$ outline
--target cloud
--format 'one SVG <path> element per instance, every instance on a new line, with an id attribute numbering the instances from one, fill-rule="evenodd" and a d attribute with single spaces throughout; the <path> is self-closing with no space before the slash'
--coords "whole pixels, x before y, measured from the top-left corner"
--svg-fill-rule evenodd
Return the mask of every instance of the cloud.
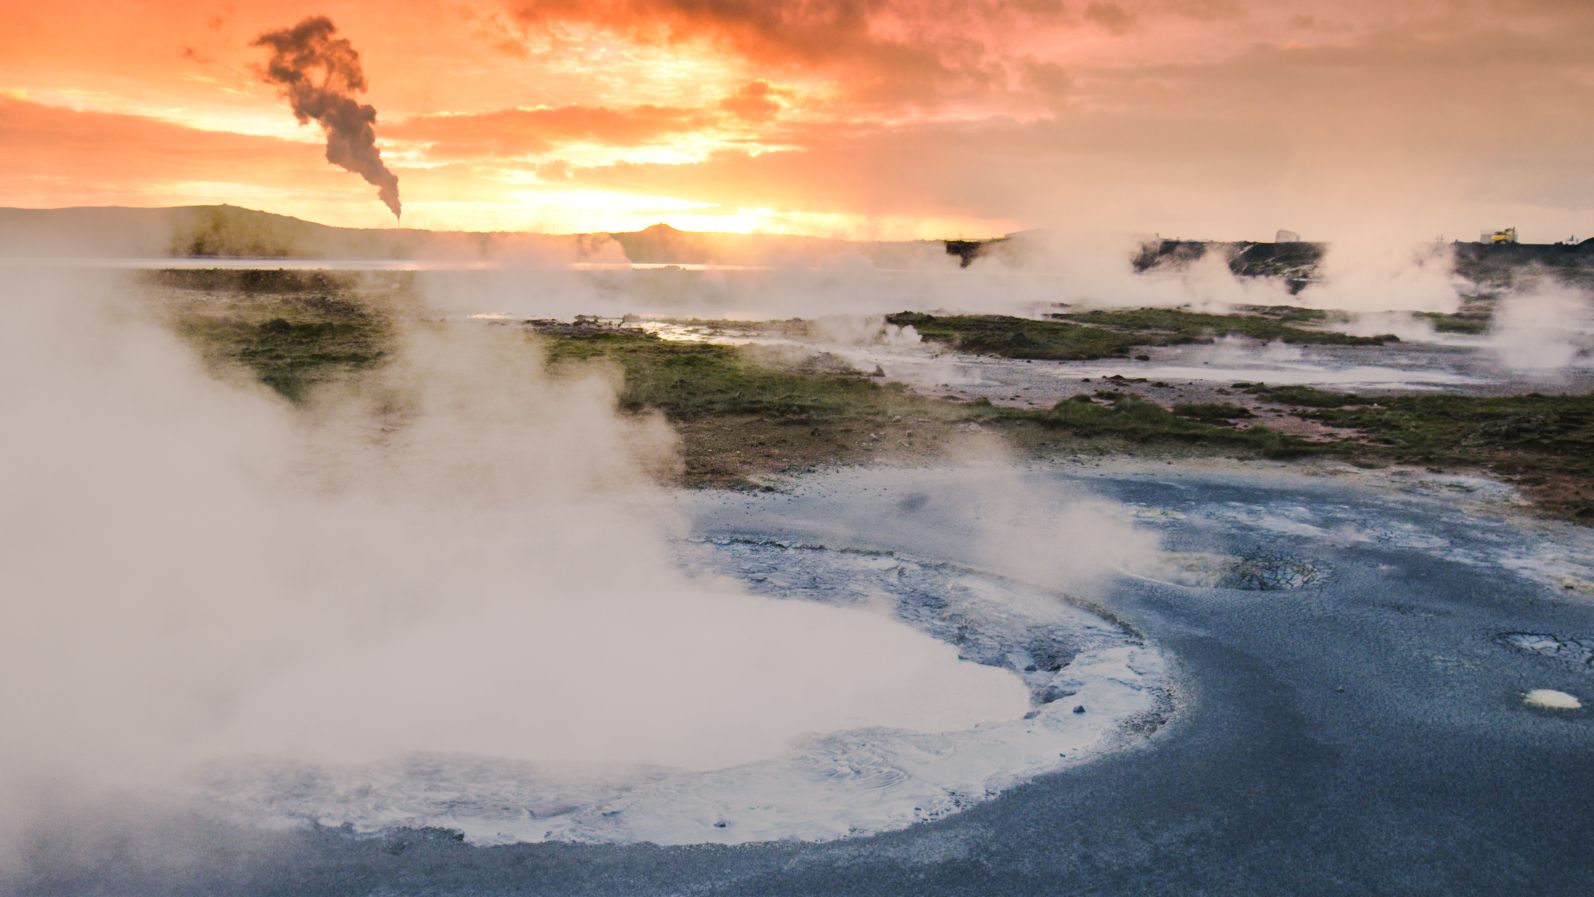
<path id="1" fill-rule="evenodd" d="M 1047 0 L 1013 4 L 982 0 L 960 3 L 899 0 L 808 0 L 792 3 L 771 3 L 755 0 L 520 0 L 511 8 L 526 27 L 545 30 L 574 25 L 595 26 L 641 44 L 673 45 L 705 44 L 761 65 L 789 72 L 820 72 L 839 78 L 839 86 L 855 101 L 921 103 L 945 94 L 992 86 L 1005 78 L 1004 61 L 992 50 L 998 43 L 994 37 L 1022 21 L 1060 21 L 1065 5 Z"/>
<path id="2" fill-rule="evenodd" d="M 395 18 L 370 0 L 340 4 L 338 23 L 360 36 L 363 63 L 382 94 L 384 151 L 404 162 L 413 223 L 435 226 L 607 227 L 558 207 L 575 190 L 635 191 L 681 203 L 844 216 L 1014 221 L 1014 226 L 1046 226 L 1058 218 L 1117 219 L 1136 229 L 1188 236 L 1267 237 L 1282 226 L 1327 239 L 1362 217 L 1398 223 L 1408 241 L 1515 223 L 1531 241 L 1585 233 L 1594 187 L 1585 172 L 1594 120 L 1565 112 L 1594 104 L 1594 5 L 1546 0 L 1436 0 L 1415 4 L 1144 0 L 982 1 L 814 0 L 778 4 L 736 0 L 501 0 L 466 14 L 450 4 Z M 14 117 L 0 123 L 0 183 L 8 202 L 50 205 L 90 201 L 235 202 L 312 215 L 298 195 L 325 188 L 342 203 L 355 194 L 269 148 L 305 152 L 302 143 L 255 144 L 109 117 L 80 134 Z M 160 53 L 66 25 L 89 14 L 85 0 L 62 0 L 47 24 L 0 35 L 0 82 L 58 107 L 146 110 L 214 130 L 256 120 L 269 106 L 268 89 L 247 79 L 247 38 L 273 23 L 248 9 L 229 16 L 230 52 L 187 10 L 155 2 L 146 16 Z M 326 202 L 312 213 L 348 224 L 375 223 L 362 209 Z M 183 45 L 218 59 L 201 78 L 171 57 Z M 557 186 L 537 183 L 536 170 L 562 157 Z M 106 7 L 111 23 L 131 28 L 139 16 Z M 238 186 L 236 192 L 179 186 L 195 181 Z M 519 56 L 493 51 L 504 40 L 519 42 Z M 109 160 L 129 140 L 127 165 Z"/>
<path id="3" fill-rule="evenodd" d="M 580 106 L 527 109 L 513 109 L 467 114 L 442 114 L 417 116 L 384 128 L 391 137 L 428 144 L 427 155 L 439 158 L 512 158 L 543 153 L 563 144 L 591 143 L 615 146 L 639 146 L 706 127 L 716 122 L 716 116 L 702 110 L 644 105 L 627 109 Z"/>
<path id="4" fill-rule="evenodd" d="M 801 125 L 768 135 L 768 139 L 792 147 L 787 151 L 754 153 L 730 149 L 692 165 L 625 163 L 571 170 L 572 182 L 589 186 L 696 198 L 730 205 L 819 211 L 846 208 L 853 211 L 1023 220 L 1051 224 L 1062 218 L 1124 221 L 1111 211 L 1115 201 L 1141 196 L 1149 207 L 1174 196 L 1168 190 L 1202 190 L 1207 196 L 1235 186 L 1242 191 L 1230 201 L 1243 207 L 1251 194 L 1263 194 L 1282 174 L 1274 137 L 1242 126 L 1228 131 L 1205 129 L 1200 122 L 1166 116 L 1142 123 L 1109 114 L 1063 120 L 936 122 L 905 126 L 863 124 Z"/>
<path id="5" fill-rule="evenodd" d="M 437 160 L 507 160 L 540 155 L 571 144 L 592 144 L 613 147 L 634 147 L 664 144 L 687 134 L 770 123 L 783 109 L 782 91 L 763 79 L 743 83 L 713 106 L 700 107 L 642 105 L 625 108 L 574 105 L 558 107 L 506 109 L 472 113 L 446 113 L 416 116 L 383 129 L 393 138 L 424 144 L 427 157 Z"/>
<path id="6" fill-rule="evenodd" d="M 1122 35 L 1134 29 L 1137 24 L 1137 18 L 1134 13 L 1122 6 L 1109 0 L 1094 0 L 1086 6 L 1084 15 L 1087 20 L 1116 35 Z"/>
<path id="7" fill-rule="evenodd" d="M 760 123 L 768 121 L 776 116 L 783 107 L 777 98 L 778 94 L 767 81 L 755 80 L 746 83 L 719 103 L 720 108 L 739 118 L 749 122 Z"/>
<path id="8" fill-rule="evenodd" d="M 141 116 L 76 111 L 0 96 L 0 190 L 12 203 L 29 202 L 52 184 L 70 184 L 72 190 L 101 189 L 108 193 L 136 194 L 173 181 L 234 181 L 244 176 L 253 182 L 285 187 L 298 182 L 315 190 L 338 178 L 323 178 L 323 165 L 301 162 L 304 144 L 279 139 L 196 129 Z"/>
<path id="9" fill-rule="evenodd" d="M 756 0 L 717 0 L 708 3 L 691 0 L 525 0 L 514 7 L 521 21 L 543 25 L 573 22 L 594 24 L 642 39 L 678 42 L 707 38 L 751 56 L 775 61 L 813 63 L 837 59 L 856 49 L 908 49 L 910 43 L 877 35 L 873 22 L 894 7 L 888 0 L 809 0 L 797 3 L 767 3 Z"/>
<path id="10" fill-rule="evenodd" d="M 1052 62 L 1032 60 L 1025 63 L 1023 69 L 1024 87 L 1026 91 L 1040 99 L 1054 115 L 1061 113 L 1075 90 L 1075 79 L 1065 66 Z"/>
<path id="11" fill-rule="evenodd" d="M 95 206 L 163 206 L 228 203 L 347 225 L 378 226 L 389 219 L 385 207 L 367 201 L 369 187 L 326 163 L 309 143 L 193 127 L 142 116 L 72 110 L 0 96 L 0 205 L 30 207 Z M 420 172 L 413 182 L 431 196 L 478 195 L 476 183 L 487 184 L 487 177 L 472 175 L 473 183 L 438 184 L 431 172 Z"/>

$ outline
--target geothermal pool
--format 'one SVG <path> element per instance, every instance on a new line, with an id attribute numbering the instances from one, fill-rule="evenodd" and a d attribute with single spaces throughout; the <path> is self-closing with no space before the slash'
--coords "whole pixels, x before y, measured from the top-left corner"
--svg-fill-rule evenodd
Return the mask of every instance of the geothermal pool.
<path id="1" fill-rule="evenodd" d="M 1485 480 L 1404 471 L 1290 470 L 1264 465 L 1118 463 L 1095 466 L 851 470 L 796 478 L 777 493 L 699 493 L 679 496 L 693 535 L 679 546 L 681 563 L 720 570 L 766 599 L 874 608 L 1022 681 L 1037 714 L 930 737 L 867 730 L 823 735 L 785 757 L 724 769 L 552 790 L 519 765 L 423 755 L 386 766 L 238 771 L 209 783 L 228 816 L 145 813 L 111 851 L 119 891 L 164 894 L 410 892 L 475 894 L 1022 893 L 1585 893 L 1594 817 L 1580 795 L 1594 793 L 1594 682 L 1587 663 L 1594 640 L 1594 537 L 1585 529 L 1518 517 L 1510 490 Z M 25 893 L 81 894 L 87 853 L 58 838 L 34 849 Z M 1091 515 L 1094 527 L 1047 525 L 1083 501 L 1105 502 L 1155 538 L 1148 542 Z M 1066 602 L 1028 582 L 1062 571 L 1079 574 Z M 173 840 L 202 845 L 205 859 L 172 848 Z M 1077 565 L 1098 554 L 1106 573 Z"/>
<path id="2" fill-rule="evenodd" d="M 683 565 L 732 576 L 769 601 L 809 601 L 886 615 L 957 649 L 960 660 L 1009 675 L 1028 697 L 1016 713 L 952 731 L 918 731 L 879 725 L 810 734 L 776 757 L 707 771 L 653 767 L 582 778 L 544 770 L 522 761 L 480 756 L 420 753 L 365 765 L 319 765 L 286 762 L 223 762 L 210 768 L 203 790 L 230 817 L 242 823 L 344 825 L 369 834 L 402 827 L 448 827 L 478 844 L 552 841 L 673 844 L 835 839 L 873 834 L 947 816 L 1042 774 L 1077 765 L 1156 731 L 1172 707 L 1161 653 L 1132 630 L 1073 603 L 1066 596 L 954 564 L 913 559 L 892 552 L 722 534 L 680 546 Z M 975 694 L 990 702 L 987 715 L 1009 705 L 999 683 Z M 890 656 L 882 655 L 879 677 L 901 676 Z M 961 720 L 970 715 L 955 708 L 940 717 Z M 646 671 L 639 671 L 634 686 L 647 690 Z"/>
<path id="3" fill-rule="evenodd" d="M 1307 659 L 1290 686 L 1358 696 L 1342 702 L 1399 727 L 1537 709 L 1574 739 L 1590 738 L 1575 671 L 1584 667 L 1594 620 L 1594 539 L 1582 531 L 1512 519 L 1509 490 L 1487 480 L 1401 473 L 1310 475 L 1213 463 L 1196 470 L 1128 462 L 1070 472 L 996 464 L 926 470 L 881 468 L 803 477 L 774 494 L 701 493 L 682 496 L 696 535 L 677 546 L 679 565 L 696 573 L 729 576 L 764 601 L 812 603 L 884 616 L 955 649 L 960 659 L 1019 681 L 1027 697 L 1022 711 L 948 732 L 871 726 L 812 733 L 776 756 L 708 770 L 654 766 L 581 779 L 506 758 L 421 752 L 373 764 L 234 762 L 213 765 L 200 787 L 214 811 L 243 826 L 342 828 L 368 838 L 404 830 L 448 829 L 477 846 L 549 842 L 676 845 L 822 842 L 866 837 L 962 817 L 1018 788 L 1068 772 L 1088 777 L 1125 751 L 1154 765 L 1202 719 L 1238 697 L 1212 685 L 1235 670 L 1192 668 L 1142 633 L 1163 631 L 1188 650 L 1205 638 L 1266 645 L 1280 671 Z M 1504 622 L 1523 600 L 1553 604 L 1576 622 L 1558 633 Z M 1452 696 L 1441 683 L 1459 671 L 1477 680 Z M 1484 612 L 1454 618 L 1457 600 L 1483 599 Z M 1078 586 L 1068 593 L 1036 584 L 1061 576 Z M 1225 751 L 1253 751 L 1241 731 Z M 1058 555 L 1064 564 L 1036 563 L 1036 555 Z M 1506 732 L 1535 725 L 1515 717 Z M 1534 667 L 1534 657 L 1570 661 Z M 1371 648 L 1392 638 L 1410 646 Z"/>

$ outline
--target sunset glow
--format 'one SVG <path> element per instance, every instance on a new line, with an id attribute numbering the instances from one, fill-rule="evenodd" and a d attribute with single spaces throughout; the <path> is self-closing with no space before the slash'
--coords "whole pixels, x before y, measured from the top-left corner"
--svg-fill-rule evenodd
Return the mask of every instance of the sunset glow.
<path id="1" fill-rule="evenodd" d="M 625 230 L 664 220 L 680 228 L 902 237 L 980 235 L 1028 227 L 1106 227 L 1212 237 L 1268 237 L 1281 226 L 1325 237 L 1388 220 L 1418 238 L 1517 224 L 1526 239 L 1552 240 L 1589 230 L 1594 184 L 1586 174 L 1591 119 L 1563 114 L 1594 101 L 1594 6 L 1550 0 L 1247 3 L 1228 0 L 1119 0 L 949 3 L 938 0 L 819 0 L 788 4 L 667 0 L 423 0 L 401 6 L 361 0 L 195 4 L 160 0 L 108 5 L 69 0 L 43 6 L 8 1 L 0 44 L 0 206 L 163 205 L 229 202 L 351 227 L 393 225 L 370 185 L 326 162 L 320 129 L 297 123 L 277 89 L 263 79 L 258 35 L 324 14 L 360 54 L 380 152 L 402 184 L 405 226 L 445 229 Z"/>

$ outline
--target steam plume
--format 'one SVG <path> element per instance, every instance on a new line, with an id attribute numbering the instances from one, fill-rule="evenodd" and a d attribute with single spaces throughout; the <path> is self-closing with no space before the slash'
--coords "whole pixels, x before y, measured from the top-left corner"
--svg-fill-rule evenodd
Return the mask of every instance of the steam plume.
<path id="1" fill-rule="evenodd" d="M 379 189 L 379 196 L 397 218 L 401 215 L 397 177 L 385 165 L 375 144 L 374 125 L 377 111 L 371 105 L 358 103 L 352 95 L 367 88 L 357 52 L 346 38 L 336 37 L 336 26 L 325 15 L 306 18 L 292 28 L 264 33 L 251 46 L 267 46 L 273 51 L 264 74 L 266 80 L 281 87 L 300 123 L 316 120 L 327 134 L 327 160 L 359 175 Z"/>

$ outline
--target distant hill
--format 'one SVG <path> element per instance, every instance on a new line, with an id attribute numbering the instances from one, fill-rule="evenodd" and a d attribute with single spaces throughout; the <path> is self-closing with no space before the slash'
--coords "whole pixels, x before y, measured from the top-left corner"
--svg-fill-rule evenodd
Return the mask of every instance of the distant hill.
<path id="1" fill-rule="evenodd" d="M 160 208 L 92 207 L 39 210 L 29 209 L 0 209 L 0 253 L 7 256 L 232 257 L 344 259 L 476 258 L 495 251 L 527 253 L 574 252 L 580 238 L 550 235 L 437 232 L 409 229 L 366 229 L 333 227 L 286 216 L 227 205 Z"/>
<path id="2" fill-rule="evenodd" d="M 910 255 L 943 251 L 940 242 L 861 243 L 802 236 L 684 232 L 662 223 L 634 232 L 552 235 L 517 232 L 467 232 L 333 227 L 282 215 L 225 205 L 160 208 L 95 207 L 48 209 L 0 208 L 0 257 L 248 258 L 355 259 L 541 259 L 558 262 L 707 263 L 757 265 L 810 263 L 849 254 L 864 254 L 878 263 L 905 262 Z"/>
<path id="3" fill-rule="evenodd" d="M 561 264 L 569 262 L 758 265 L 807 265 L 853 258 L 886 268 L 912 267 L 944 254 L 957 257 L 963 266 L 1022 258 L 1048 241 L 1045 232 L 1022 232 L 987 240 L 861 242 L 801 236 L 689 232 L 660 223 L 635 232 L 553 235 L 518 232 L 473 232 L 332 227 L 288 216 L 226 205 L 159 208 L 96 207 L 51 209 L 0 208 L 0 257 L 223 258 L 282 258 L 341 260 L 524 260 Z M 1136 271 L 1180 267 L 1213 248 L 1225 252 L 1236 275 L 1282 277 L 1297 289 L 1314 278 L 1325 246 L 1319 243 L 1208 242 L 1151 239 L 1130 260 Z M 1594 280 L 1594 239 L 1575 245 L 1452 243 L 1459 273 L 1480 282 L 1503 282 L 1524 271 L 1551 270 L 1568 279 Z"/>

